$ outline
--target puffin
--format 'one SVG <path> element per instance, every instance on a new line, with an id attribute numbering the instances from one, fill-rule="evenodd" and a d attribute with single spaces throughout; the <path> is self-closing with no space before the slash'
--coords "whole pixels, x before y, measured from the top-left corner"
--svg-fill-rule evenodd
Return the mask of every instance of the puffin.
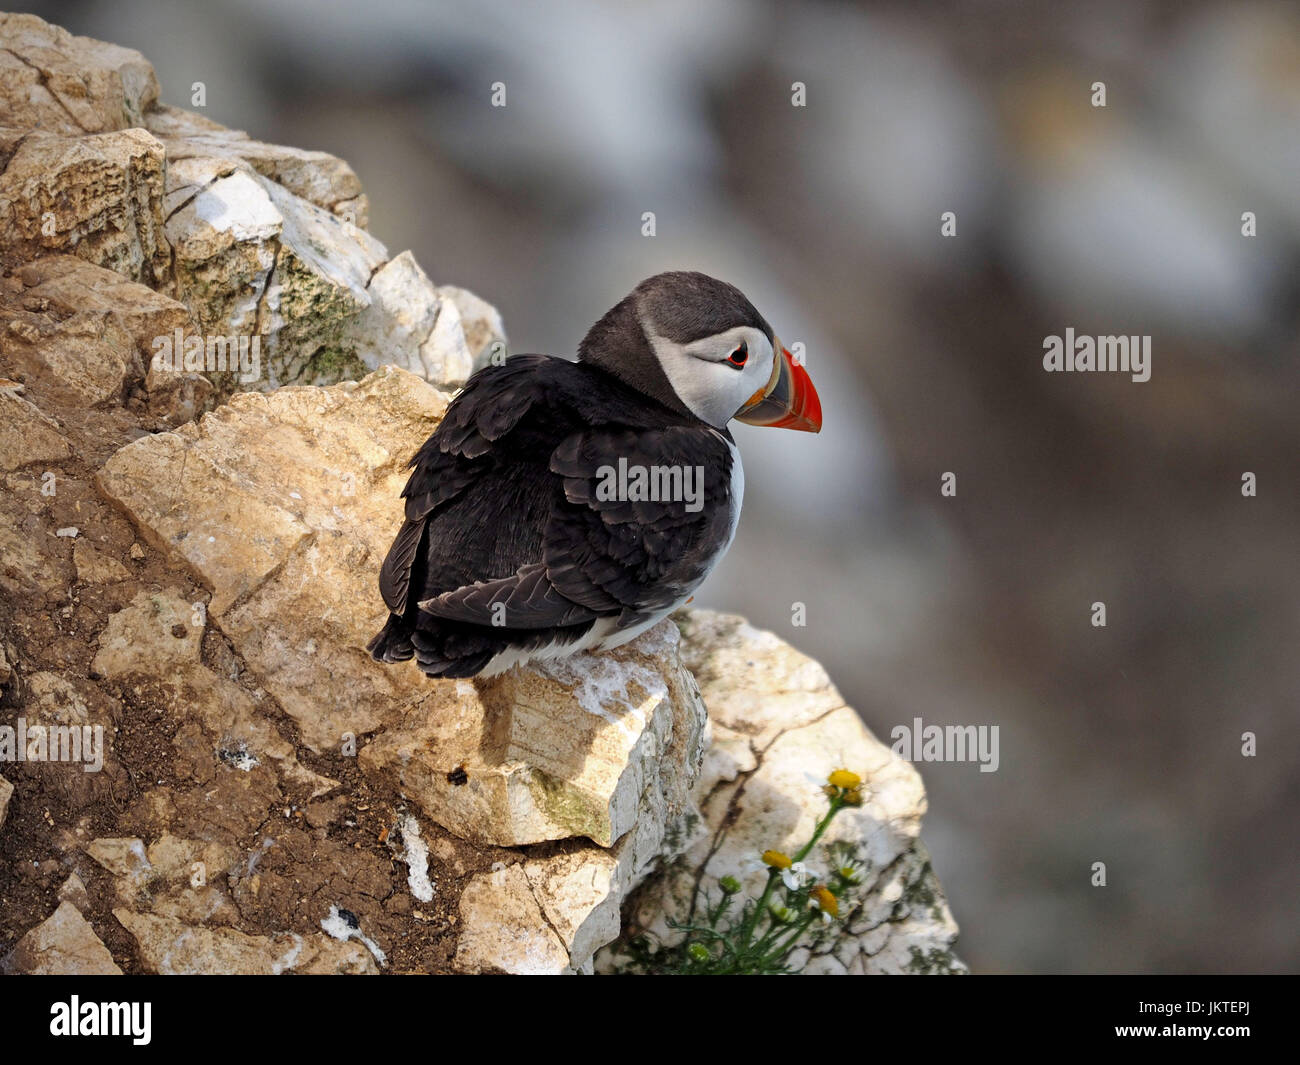
<path id="1" fill-rule="evenodd" d="M 379 590 L 390 617 L 366 648 L 381 663 L 415 660 L 426 676 L 440 678 L 491 677 L 525 663 L 614 648 L 631 640 L 688 601 L 728 549 L 737 529 L 744 489 L 742 459 L 727 424 L 732 420 L 817 433 L 821 427 L 821 402 L 808 374 L 740 289 L 697 271 L 672 271 L 647 278 L 592 326 L 578 347 L 577 360 L 523 353 L 477 370 L 448 406 L 439 425 L 410 462 L 402 524 L 379 572 Z"/>

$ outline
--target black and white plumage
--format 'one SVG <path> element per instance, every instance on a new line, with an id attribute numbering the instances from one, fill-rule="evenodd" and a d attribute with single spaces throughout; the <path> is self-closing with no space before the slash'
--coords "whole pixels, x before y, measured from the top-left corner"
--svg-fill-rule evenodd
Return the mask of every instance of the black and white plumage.
<path id="1" fill-rule="evenodd" d="M 405 519 L 380 573 L 380 590 L 391 617 L 368 647 L 377 660 L 392 662 L 414 658 L 426 675 L 444 677 L 492 675 L 523 662 L 623 644 L 688 600 L 732 542 L 744 491 L 740 457 L 726 424 L 732 417 L 816 431 L 821 411 L 808 377 L 776 340 L 770 326 L 736 288 L 698 273 L 677 272 L 650 277 L 595 324 L 579 347 L 579 362 L 524 354 L 478 371 L 449 406 L 440 425 L 412 460 L 413 472 L 404 491 Z M 648 498 L 645 491 L 609 492 L 611 469 L 679 470 L 699 479 L 692 498 Z"/>

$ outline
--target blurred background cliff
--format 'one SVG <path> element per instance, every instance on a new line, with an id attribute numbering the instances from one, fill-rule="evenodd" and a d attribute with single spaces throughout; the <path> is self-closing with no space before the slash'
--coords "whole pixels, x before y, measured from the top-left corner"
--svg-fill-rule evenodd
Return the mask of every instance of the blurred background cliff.
<path id="1" fill-rule="evenodd" d="M 924 834 L 964 935 L 958 950 L 976 971 L 1293 971 L 1300 963 L 1300 499 L 1300 16 L 1293 5 L 1156 2 L 1026 4 L 588 2 L 223 0 L 175 4 L 121 1 L 23 5 L 67 29 L 139 49 L 156 67 L 166 102 L 190 108 L 193 82 L 206 85 L 206 116 L 264 140 L 332 151 L 351 162 L 371 199 L 371 230 L 394 250 L 410 247 L 434 281 L 467 286 L 501 309 L 515 350 L 571 355 L 587 326 L 642 278 L 666 268 L 699 268 L 740 285 L 790 346 L 801 341 L 826 410 L 820 438 L 736 427 L 747 468 L 746 510 L 736 544 L 699 601 L 744 614 L 818 657 L 882 740 L 900 723 L 999 725 L 1001 766 L 922 764 L 931 804 Z M 1152 378 L 1043 372 L 1043 338 L 1071 326 L 1080 334 L 1151 334 Z M 493 82 L 506 83 L 507 107 L 489 106 Z M 806 83 L 807 107 L 791 106 L 792 82 Z M 1258 756 L 1242 757 L 1242 733 L 1258 736 Z M 940 496 L 943 473 L 957 474 L 957 496 Z M 1242 497 L 1245 471 L 1258 476 L 1258 497 Z M 1092 886 L 1092 863 L 1106 863 L 1107 887 Z M 1107 604 L 1106 628 L 1090 624 L 1096 601 Z M 1106 107 L 1092 107 L 1093 82 L 1105 82 Z M 946 211 L 956 214 L 956 237 L 939 234 Z M 806 603 L 807 627 L 793 626 L 793 603 Z M 1245 211 L 1255 212 L 1257 236 L 1241 235 Z M 654 212 L 656 235 L 642 236 L 643 213 Z"/>

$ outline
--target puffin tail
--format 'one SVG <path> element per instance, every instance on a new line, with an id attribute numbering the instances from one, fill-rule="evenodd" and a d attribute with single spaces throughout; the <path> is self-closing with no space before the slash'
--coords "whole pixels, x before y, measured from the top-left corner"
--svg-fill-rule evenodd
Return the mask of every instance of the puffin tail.
<path id="1" fill-rule="evenodd" d="M 504 642 L 465 635 L 437 624 L 427 624 L 433 620 L 425 616 L 425 628 L 416 627 L 400 615 L 390 614 L 385 626 L 367 645 L 367 650 L 376 661 L 388 663 L 401 662 L 416 658 L 421 670 L 430 677 L 463 678 L 475 676 L 506 646 Z"/>
<path id="2" fill-rule="evenodd" d="M 401 616 L 391 613 L 384 627 L 367 645 L 367 649 L 376 661 L 391 663 L 410 660 L 415 653 L 409 629 Z"/>

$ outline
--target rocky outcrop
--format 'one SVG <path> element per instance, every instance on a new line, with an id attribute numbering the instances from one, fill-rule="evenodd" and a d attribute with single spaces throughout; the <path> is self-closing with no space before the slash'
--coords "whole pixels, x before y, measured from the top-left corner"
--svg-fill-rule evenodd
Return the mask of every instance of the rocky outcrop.
<path id="1" fill-rule="evenodd" d="M 187 308 L 194 328 L 180 345 L 171 327 L 149 333 L 146 368 L 206 374 L 219 397 L 241 389 L 271 390 L 285 383 L 334 383 L 392 363 L 436 384 L 455 387 L 468 376 L 476 359 L 506 348 L 503 326 L 495 311 L 460 288 L 434 285 L 408 253 L 391 258 L 383 244 L 366 232 L 368 204 L 354 171 L 335 156 L 259 142 L 192 113 L 160 104 L 154 71 L 140 54 L 71 35 L 30 15 L 0 14 L 0 57 L 0 209 L 8 249 L 22 261 L 64 251 L 170 296 Z M 159 377 L 155 388 L 174 388 Z"/>
<path id="2" fill-rule="evenodd" d="M 915 769 L 874 737 L 853 708 L 847 706 L 822 667 L 770 633 L 753 629 L 742 618 L 703 611 L 679 612 L 685 660 L 698 681 L 709 711 L 713 740 L 693 793 L 694 807 L 669 830 L 677 849 L 634 896 L 626 915 L 628 926 L 672 942 L 671 920 L 685 921 L 697 889 L 719 895 L 718 880 L 733 876 L 753 898 L 760 894 L 767 873 L 753 858 L 770 849 L 792 854 L 808 839 L 825 808 L 820 787 L 831 767 L 849 766 L 864 779 L 864 804 L 841 812 L 823 838 L 823 849 L 847 847 L 846 859 L 859 863 L 862 879 L 836 924 L 790 958 L 792 968 L 814 974 L 940 973 L 965 971 L 952 951 L 958 931 L 919 835 L 926 804 L 923 786 Z M 602 971 L 616 971 L 622 960 L 617 946 L 602 954 Z"/>
<path id="3" fill-rule="evenodd" d="M 164 231 L 163 204 L 165 161 L 161 144 L 143 128 L 104 133 L 66 135 L 41 130 L 0 127 L 0 155 L 7 160 L 0 178 L 0 214 L 6 218 L 8 250 L 27 258 L 66 250 L 130 279 L 152 285 L 167 281 L 170 249 Z"/>
<path id="4" fill-rule="evenodd" d="M 209 361 L 209 338 L 218 344 L 212 355 L 220 363 L 220 343 L 258 339 L 256 358 L 246 357 L 241 347 L 239 369 L 219 368 L 217 382 L 222 393 L 242 388 L 269 390 L 284 384 L 338 382 L 386 364 L 398 365 L 435 384 L 455 387 L 468 377 L 477 356 L 505 346 L 504 328 L 496 312 L 461 289 L 435 286 L 408 251 L 391 258 L 385 246 L 365 231 L 368 208 L 355 175 L 345 163 L 329 155 L 266 144 L 170 108 L 149 117 L 150 128 L 161 137 L 169 162 L 164 200 L 166 236 L 172 249 L 172 293 L 193 310 L 205 349 L 193 351 L 193 364 Z"/>
<path id="5" fill-rule="evenodd" d="M 618 937 L 625 911 L 647 927 L 671 917 L 685 875 L 721 876 L 754 848 L 803 829 L 810 806 L 794 778 L 851 758 L 867 777 L 871 801 L 840 829 L 860 842 L 876 878 L 838 945 L 809 959 L 811 969 L 948 969 L 953 927 L 916 837 L 925 800 L 917 776 L 873 741 L 815 664 L 733 619 L 696 613 L 662 623 L 624 648 L 474 682 L 428 681 L 414 668 L 376 665 L 363 648 L 386 614 L 374 590 L 378 568 L 398 524 L 406 461 L 433 429 L 469 368 L 505 350 L 500 316 L 464 289 L 434 285 L 408 252 L 392 257 L 366 230 L 367 200 L 352 169 L 328 154 L 269 145 L 159 102 L 151 67 L 135 53 L 73 37 L 30 16 L 0 16 L 0 96 L 14 129 L 0 131 L 0 336 L 0 726 L 78 738 L 77 756 L 16 758 L 0 782 L 0 953 L 10 971 L 344 973 L 431 971 L 546 973 L 592 971 L 595 952 Z M 749 805 L 758 791 L 781 802 Z"/>
<path id="6" fill-rule="evenodd" d="M 21 266 L 11 272 L 8 298 L 4 300 L 12 368 L 31 386 L 46 385 L 70 402 L 91 406 L 124 401 L 133 384 L 142 383 L 151 355 L 151 338 L 189 329 L 189 313 L 183 305 L 119 274 L 70 255 L 52 255 Z"/>
<path id="7" fill-rule="evenodd" d="M 0 88 L 8 123 L 22 129 L 38 128 L 71 135 L 102 133 L 143 126 L 145 114 L 158 105 L 159 87 L 152 66 L 137 52 L 108 43 L 75 36 L 32 15 L 4 14 L 0 16 L 0 35 L 6 44 L 0 58 Z"/>

